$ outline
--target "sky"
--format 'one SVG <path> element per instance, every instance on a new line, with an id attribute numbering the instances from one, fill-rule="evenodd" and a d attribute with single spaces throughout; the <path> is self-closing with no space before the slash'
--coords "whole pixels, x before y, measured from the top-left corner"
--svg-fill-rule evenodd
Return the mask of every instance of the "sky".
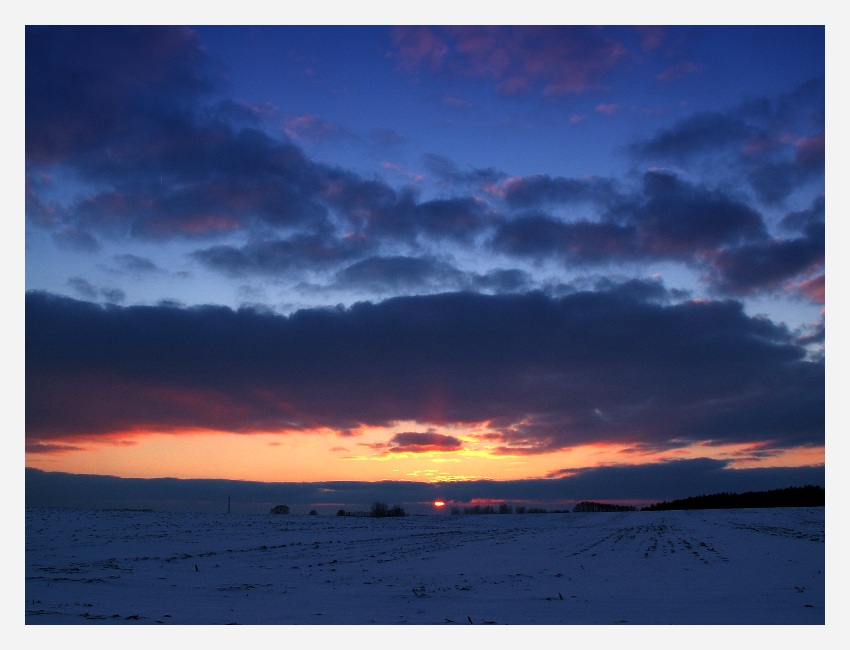
<path id="1" fill-rule="evenodd" d="M 554 504 L 567 499 L 681 499 L 704 485 L 786 487 L 790 477 L 823 478 L 825 466 L 825 26 L 466 25 L 28 26 L 25 32 L 25 465 L 34 470 L 138 479 L 172 478 L 308 484 L 388 481 L 441 492 L 449 502 L 492 498 L 482 486 L 544 485 Z"/>

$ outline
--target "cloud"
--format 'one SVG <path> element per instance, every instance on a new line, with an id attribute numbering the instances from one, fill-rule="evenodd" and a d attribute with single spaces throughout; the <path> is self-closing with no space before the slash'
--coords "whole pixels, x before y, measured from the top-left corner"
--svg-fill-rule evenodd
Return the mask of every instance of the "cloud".
<path id="1" fill-rule="evenodd" d="M 671 174 L 663 172 L 649 172 L 644 175 L 640 192 L 630 195 L 623 192 L 614 193 L 614 186 L 604 181 L 585 181 L 540 175 L 526 179 L 512 179 L 503 185 L 506 203 L 521 206 L 590 202 L 597 205 L 602 217 L 599 221 L 584 219 L 571 221 L 536 212 L 501 221 L 491 241 L 493 248 L 516 255 L 553 256 L 569 263 L 596 263 L 624 259 L 665 259 L 695 262 L 704 254 L 750 241 L 767 239 L 767 230 L 759 214 L 749 206 L 723 193 L 686 182 Z"/>
<path id="2" fill-rule="evenodd" d="M 282 276 L 313 266 L 331 274 L 371 259 L 420 256 L 428 267 L 438 245 L 480 247 L 527 260 L 553 259 L 567 265 L 605 265 L 644 260 L 676 261 L 697 270 L 714 291 L 737 295 L 776 290 L 782 281 L 805 281 L 791 266 L 811 257 L 810 277 L 818 273 L 817 234 L 773 240 L 753 202 L 726 189 L 725 173 L 747 178 L 761 200 L 775 203 L 805 183 L 817 183 L 823 171 L 822 80 L 813 80 L 785 96 L 751 101 L 723 112 L 699 114 L 634 145 L 638 159 L 663 158 L 711 169 L 698 184 L 659 170 L 644 174 L 635 186 L 603 177 L 567 178 L 542 174 L 515 178 L 496 168 L 464 167 L 444 156 L 428 154 L 423 161 L 441 191 L 440 198 L 422 198 L 416 185 L 397 186 L 312 160 L 291 142 L 270 136 L 254 109 L 218 99 L 225 77 L 207 57 L 192 30 L 168 28 L 32 28 L 27 31 L 27 103 L 34 108 L 27 120 L 27 220 L 50 231 L 58 246 L 95 253 L 106 239 L 192 240 L 196 262 L 232 276 Z M 526 83 L 544 92 L 572 79 L 578 89 L 616 64 L 620 47 L 611 35 L 629 32 L 582 27 L 400 27 L 394 32 L 401 62 L 408 68 L 492 79 L 497 84 Z M 303 115 L 292 124 L 296 135 L 337 131 L 315 115 Z M 54 191 L 52 176 L 77 178 L 74 195 Z M 748 273 L 740 265 L 751 252 L 760 256 L 761 268 Z M 129 41 L 150 64 L 150 70 L 118 46 Z M 487 281 L 468 269 L 457 269 L 467 275 L 464 287 Z M 397 145 L 399 135 L 385 128 L 372 134 Z M 107 61 L 90 53 L 100 46 L 116 57 Z M 585 67 L 586 53 L 600 53 L 592 69 Z M 97 77 L 107 81 L 93 88 L 79 81 Z M 405 284 L 384 274 L 384 284 Z M 644 32 L 654 43 L 662 35 Z"/>
<path id="3" fill-rule="evenodd" d="M 497 293 L 510 293 L 529 290 L 533 284 L 532 278 L 530 274 L 524 271 L 517 269 L 493 269 L 483 274 L 474 274 L 471 280 L 472 286 L 477 290 L 486 292 L 491 291 Z"/>
<path id="4" fill-rule="evenodd" d="M 769 288 L 777 288 L 802 275 L 810 275 L 824 269 L 825 233 L 824 223 L 810 226 L 804 236 L 789 240 L 770 240 L 722 251 L 716 257 L 712 263 L 714 273 L 713 282 L 719 289 L 727 293 L 744 295 Z"/>
<path id="5" fill-rule="evenodd" d="M 606 74 L 616 66 L 627 51 L 622 43 L 608 36 L 603 29 L 580 26 L 469 26 L 447 27 L 402 26 L 394 28 L 393 39 L 398 67 L 409 72 L 424 71 L 430 74 L 450 74 L 460 78 L 480 78 L 493 81 L 496 92 L 511 95 L 535 91 L 545 96 L 554 97 L 579 93 L 598 86 Z"/>
<path id="6" fill-rule="evenodd" d="M 79 277 L 73 277 L 68 280 L 68 284 L 77 292 L 77 294 L 89 300 L 93 300 L 97 298 L 98 292 L 92 284 L 83 278 Z"/>
<path id="7" fill-rule="evenodd" d="M 450 504 L 465 505 L 475 502 L 503 502 L 541 506 L 551 509 L 569 509 L 582 500 L 623 501 L 644 505 L 713 493 L 739 493 L 816 485 L 825 486 L 824 467 L 745 469 L 728 469 L 723 462 L 704 458 L 633 466 L 613 466 L 565 469 L 563 477 L 507 481 L 474 480 L 439 484 L 408 481 L 357 482 L 343 481 L 301 483 L 192 479 L 140 479 L 47 472 L 31 468 L 25 470 L 26 507 L 123 508 L 148 508 L 160 511 L 207 512 L 224 513 L 231 502 L 235 512 L 266 515 L 272 506 L 285 502 L 296 512 L 304 513 L 317 508 L 321 514 L 335 514 L 337 510 L 366 511 L 374 501 L 398 504 L 411 514 L 433 512 L 431 505 L 438 498 Z"/>
<path id="8" fill-rule="evenodd" d="M 288 272 L 307 268 L 318 269 L 331 267 L 350 260 L 370 250 L 370 246 L 363 238 L 351 237 L 336 239 L 318 234 L 295 235 L 288 239 L 257 241 L 240 246 L 228 245 L 219 245 L 194 251 L 191 256 L 207 267 L 234 277 L 240 277 L 246 275 L 264 275 L 285 276 Z"/>
<path id="9" fill-rule="evenodd" d="M 67 282 L 74 290 L 78 295 L 87 300 L 94 301 L 101 297 L 110 303 L 120 303 L 125 300 L 126 294 L 121 290 L 117 288 L 96 287 L 86 279 L 79 277 L 72 277 Z"/>
<path id="10" fill-rule="evenodd" d="M 74 233 L 74 240 L 90 247 L 94 236 L 156 238 L 217 236 L 259 224 L 276 226 L 315 225 L 327 219 L 326 209 L 320 201 L 324 168 L 307 160 L 296 146 L 272 139 L 258 128 L 258 116 L 250 108 L 215 98 L 225 78 L 207 57 L 192 29 L 165 27 L 61 27 L 28 27 L 26 42 L 26 98 L 27 102 L 26 155 L 29 193 L 27 219 L 50 224 L 59 232 Z M 43 184 L 37 180 L 56 171 L 77 177 L 80 191 L 61 205 L 41 199 Z"/>
<path id="11" fill-rule="evenodd" d="M 134 431 L 179 431 L 198 428 L 234 432 L 308 430 L 323 426 L 343 430 L 410 420 L 433 426 L 449 423 L 489 424 L 505 445 L 526 453 L 539 453 L 599 441 L 641 443 L 661 447 L 693 441 L 762 442 L 775 448 L 824 443 L 824 365 L 807 359 L 806 350 L 787 329 L 768 320 L 746 316 L 740 303 L 731 301 L 659 302 L 659 289 L 632 282 L 597 291 L 578 291 L 555 298 L 538 293 L 487 296 L 466 292 L 394 298 L 378 303 L 359 303 L 347 308 L 301 310 L 287 317 L 249 309 L 99 306 L 39 293 L 26 294 L 26 435 L 29 442 L 48 442 Z"/>
<path id="12" fill-rule="evenodd" d="M 65 26 L 61 27 L 29 26 L 26 31 L 26 100 L 27 106 L 26 155 L 29 162 L 58 162 L 71 157 L 83 157 L 127 136 L 133 130 L 147 131 L 154 123 L 168 119 L 163 113 L 209 95 L 217 86 L 219 77 L 204 52 L 195 33 L 186 28 L 172 27 L 152 29 L 145 26 L 126 26 L 106 28 L 99 26 Z"/>
<path id="13" fill-rule="evenodd" d="M 801 294 L 813 302 L 820 304 L 825 304 L 825 277 L 823 273 L 806 281 L 804 281 L 793 288 Z"/>
<path id="14" fill-rule="evenodd" d="M 390 440 L 387 449 L 388 453 L 414 453 L 459 451 L 463 447 L 462 442 L 457 437 L 431 432 L 403 432 L 394 435 Z"/>
<path id="15" fill-rule="evenodd" d="M 823 79 L 812 79 L 785 95 L 753 99 L 725 111 L 703 112 L 687 117 L 671 127 L 631 145 L 630 150 L 641 161 L 670 161 L 691 168 L 702 176 L 745 178 L 760 200 L 771 205 L 780 204 L 796 190 L 812 183 L 822 182 L 824 171 L 824 123 L 825 89 Z"/>
<path id="16" fill-rule="evenodd" d="M 744 203 L 728 196 L 720 190 L 711 190 L 681 181 L 674 175 L 650 171 L 644 177 L 643 197 L 627 217 L 635 223 L 646 248 L 654 252 L 674 256 L 681 254 L 690 256 L 695 252 L 727 245 L 734 245 L 748 240 L 765 238 L 766 228 L 758 212 Z"/>
<path id="17" fill-rule="evenodd" d="M 100 243 L 92 234 L 72 227 L 59 230 L 53 233 L 53 239 L 59 249 L 66 250 L 77 251 L 91 253 L 98 252 L 101 247 Z"/>
<path id="18" fill-rule="evenodd" d="M 464 283 L 466 275 L 451 265 L 436 259 L 401 256 L 381 257 L 373 256 L 355 263 L 343 269 L 336 274 L 335 286 L 340 288 L 355 287 L 379 293 L 413 291 L 427 286 L 432 292 L 441 288 L 456 288 Z"/>
<path id="19" fill-rule="evenodd" d="M 286 135 L 294 140 L 309 141 L 319 141 L 329 139 L 337 139 L 342 137 L 349 138 L 354 137 L 338 125 L 329 122 L 314 114 L 305 114 L 288 119 L 285 124 L 283 130 Z"/>
<path id="20" fill-rule="evenodd" d="M 627 257 L 638 258 L 642 256 L 638 246 L 637 233 L 635 227 L 588 221 L 571 222 L 567 223 L 544 214 L 532 214 L 501 223 L 490 243 L 497 250 L 517 256 L 538 258 L 553 257 L 572 263 L 587 263 L 606 262 L 611 259 Z"/>
<path id="21" fill-rule="evenodd" d="M 801 210 L 789 212 L 781 221 L 781 226 L 792 231 L 803 231 L 811 225 L 825 222 L 825 199 L 823 193 L 813 200 L 809 207 Z"/>
<path id="22" fill-rule="evenodd" d="M 425 293 L 432 294 L 444 291 L 471 290 L 492 293 L 513 293 L 531 288 L 534 283 L 529 273 L 518 269 L 493 269 L 483 273 L 462 271 L 452 264 L 434 257 L 388 256 L 373 256 L 357 262 L 337 272 L 331 289 L 356 289 L 379 295 L 395 295 L 406 292 L 416 294 Z"/>
<path id="23" fill-rule="evenodd" d="M 633 151 L 644 158 L 658 157 L 666 159 L 684 162 L 699 154 L 718 149 L 729 147 L 763 135 L 762 130 L 739 117 L 717 112 L 703 112 L 686 118 L 670 128 L 662 131 L 651 138 L 632 145 Z"/>
<path id="24" fill-rule="evenodd" d="M 161 271 L 152 260 L 132 254 L 131 253 L 114 255 L 112 258 L 117 265 L 121 272 L 137 275 L 161 272 Z"/>
<path id="25" fill-rule="evenodd" d="M 492 209 L 476 198 L 465 197 L 419 201 L 415 190 L 407 186 L 398 191 L 383 182 L 375 180 L 365 180 L 353 174 L 337 169 L 327 175 L 324 196 L 325 201 L 352 225 L 355 231 L 373 238 L 413 243 L 421 237 L 435 241 L 451 240 L 461 243 L 469 243 L 492 223 Z"/>
<path id="26" fill-rule="evenodd" d="M 552 177 L 546 173 L 525 177 L 513 177 L 502 182 L 497 193 L 513 208 L 528 208 L 552 204 L 567 204 L 589 202 L 604 206 L 611 198 L 616 196 L 622 191 L 614 181 L 599 178 L 583 179 L 575 179 L 560 177 Z"/>
<path id="27" fill-rule="evenodd" d="M 440 182 L 451 187 L 464 187 L 469 186 L 476 187 L 498 183 L 507 176 L 505 172 L 492 168 L 476 168 L 463 170 L 453 161 L 446 157 L 435 154 L 426 154 L 423 158 L 424 164 L 432 174 L 436 175 Z"/>

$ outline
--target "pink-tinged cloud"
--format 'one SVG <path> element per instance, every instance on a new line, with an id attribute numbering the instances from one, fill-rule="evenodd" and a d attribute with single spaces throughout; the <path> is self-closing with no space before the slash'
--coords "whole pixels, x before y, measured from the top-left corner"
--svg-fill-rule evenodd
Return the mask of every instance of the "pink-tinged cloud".
<path id="1" fill-rule="evenodd" d="M 762 135 L 758 135 L 749 139 L 745 144 L 741 152 L 744 157 L 761 157 L 772 152 L 776 151 L 781 148 L 781 143 L 775 139 L 770 138 Z"/>
<path id="2" fill-rule="evenodd" d="M 431 71 L 435 71 L 440 68 L 449 50 L 448 45 L 436 34 L 432 28 L 423 26 L 414 27 L 399 27 L 393 30 L 393 40 L 396 50 L 399 66 L 406 69 L 412 69 L 423 67 Z"/>
<path id="3" fill-rule="evenodd" d="M 144 226 L 145 235 L 156 237 L 168 237 L 176 234 L 197 236 L 235 231 L 241 227 L 241 220 L 230 216 L 210 214 L 200 214 L 179 218 L 181 219 L 155 218 L 147 221 Z"/>
<path id="4" fill-rule="evenodd" d="M 398 165 L 390 162 L 382 162 L 381 164 L 382 168 L 389 170 L 403 177 L 416 182 L 422 182 L 425 178 L 424 174 L 410 172 Z"/>
<path id="5" fill-rule="evenodd" d="M 318 141 L 333 137 L 339 136 L 344 134 L 343 129 L 339 126 L 326 121 L 314 114 L 306 114 L 289 119 L 285 124 L 283 130 L 285 134 L 294 140 L 305 141 Z"/>
<path id="6" fill-rule="evenodd" d="M 677 80 L 681 78 L 702 72 L 705 67 L 693 62 L 682 62 L 663 71 L 656 76 L 657 80 L 665 83 Z"/>
<path id="7" fill-rule="evenodd" d="M 510 95 L 528 92 L 537 87 L 544 96 L 559 96 L 581 92 L 598 85 L 605 73 L 614 67 L 626 51 L 623 45 L 604 35 L 602 30 L 590 27 L 534 26 L 507 27 L 493 26 L 461 26 L 444 28 L 402 27 L 395 29 L 394 38 L 400 67 L 411 70 L 424 69 L 430 72 L 445 72 L 462 77 L 484 78 L 494 80 L 498 93 Z"/>
<path id="8" fill-rule="evenodd" d="M 598 113 L 606 115 L 613 115 L 619 110 L 619 106 L 616 104 L 598 104 L 594 110 Z"/>
<path id="9" fill-rule="evenodd" d="M 404 432 L 393 435 L 388 444 L 388 453 L 414 453 L 459 451 L 463 447 L 462 442 L 457 437 L 431 432 Z"/>
<path id="10" fill-rule="evenodd" d="M 638 26 L 634 28 L 639 34 L 641 42 L 641 46 L 644 51 L 649 51 L 657 49 L 662 43 L 666 34 L 666 27 L 658 26 Z"/>
<path id="11" fill-rule="evenodd" d="M 795 143 L 795 163 L 802 166 L 821 165 L 825 157 L 825 134 L 821 134 L 811 137 L 798 139 Z"/>
<path id="12" fill-rule="evenodd" d="M 793 289 L 812 301 L 821 304 L 825 304 L 825 275 L 822 274 L 818 276 L 795 285 Z"/>

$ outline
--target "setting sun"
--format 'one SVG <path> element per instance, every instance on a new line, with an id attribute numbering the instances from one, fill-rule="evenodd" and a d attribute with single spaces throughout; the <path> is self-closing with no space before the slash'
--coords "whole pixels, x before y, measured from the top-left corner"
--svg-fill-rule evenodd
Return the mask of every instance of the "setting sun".
<path id="1" fill-rule="evenodd" d="M 445 506 L 445 502 L 439 500 L 434 502 L 434 506 L 438 508 L 441 508 Z"/>

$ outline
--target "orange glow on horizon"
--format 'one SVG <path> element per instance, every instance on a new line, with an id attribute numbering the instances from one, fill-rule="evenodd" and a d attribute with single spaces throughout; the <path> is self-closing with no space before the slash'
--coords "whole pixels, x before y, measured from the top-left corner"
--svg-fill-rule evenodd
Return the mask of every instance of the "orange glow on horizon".
<path id="1" fill-rule="evenodd" d="M 757 443 L 724 445 L 696 442 L 661 451 L 644 446 L 618 443 L 593 443 L 541 454 L 504 455 L 501 438 L 485 424 L 436 426 L 415 422 L 398 422 L 388 427 L 362 427 L 344 432 L 329 429 L 241 434 L 191 430 L 178 433 L 146 432 L 124 432 L 110 436 L 49 441 L 43 452 L 33 451 L 26 453 L 26 466 L 47 471 L 107 475 L 131 478 L 208 478 L 268 482 L 374 481 L 386 480 L 439 483 L 479 480 L 515 480 L 565 477 L 585 468 L 615 465 L 634 465 L 708 457 L 728 462 L 729 469 L 823 465 L 825 457 L 824 446 L 789 450 L 770 450 Z M 426 430 L 456 437 L 463 445 L 460 450 L 392 453 L 388 443 L 398 432 Z"/>
<path id="2" fill-rule="evenodd" d="M 445 502 L 443 501 L 437 500 L 439 501 L 435 501 L 433 505 L 437 508 L 441 508 L 445 506 Z"/>

